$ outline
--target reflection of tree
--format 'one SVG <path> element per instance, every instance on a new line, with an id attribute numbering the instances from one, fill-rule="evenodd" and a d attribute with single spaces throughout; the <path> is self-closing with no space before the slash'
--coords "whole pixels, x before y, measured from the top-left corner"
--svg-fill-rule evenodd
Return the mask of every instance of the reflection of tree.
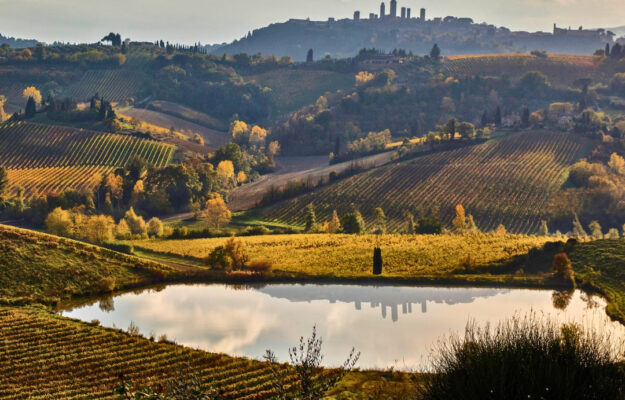
<path id="1" fill-rule="evenodd" d="M 552 295 L 552 300 L 554 308 L 565 311 L 568 306 L 573 296 L 574 292 L 573 290 L 555 290 Z"/>
<path id="2" fill-rule="evenodd" d="M 599 307 L 600 305 L 597 296 L 596 296 L 592 294 L 588 294 L 584 292 L 582 292 L 580 297 L 586 304 L 586 308 L 589 309 L 594 309 Z"/>
<path id="3" fill-rule="evenodd" d="M 111 297 L 104 298 L 99 301 L 99 307 L 102 311 L 106 312 L 110 312 L 115 311 L 114 302 L 113 296 L 109 296 Z"/>

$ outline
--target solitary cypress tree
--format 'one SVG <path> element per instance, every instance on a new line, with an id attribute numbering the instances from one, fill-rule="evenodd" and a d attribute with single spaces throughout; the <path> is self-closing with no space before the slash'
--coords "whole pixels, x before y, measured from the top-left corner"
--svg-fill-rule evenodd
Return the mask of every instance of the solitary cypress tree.
<path id="1" fill-rule="evenodd" d="M 527 127 L 530 125 L 529 119 L 530 117 L 530 113 L 528 108 L 524 106 L 521 121 L 521 123 L 522 127 L 526 128 Z"/>
<path id="2" fill-rule="evenodd" d="M 308 50 L 306 61 L 309 63 L 314 61 L 314 56 L 313 58 L 314 53 L 312 48 Z"/>
<path id="3" fill-rule="evenodd" d="M 495 113 L 495 123 L 498 125 L 496 126 L 501 126 L 502 122 L 502 112 L 500 107 L 498 106 Z"/>
<path id="4" fill-rule="evenodd" d="M 105 121 L 107 117 L 107 104 L 103 98 L 100 103 L 99 116 L 99 120 L 101 121 Z"/>
<path id="5" fill-rule="evenodd" d="M 31 118 L 35 116 L 36 112 L 36 103 L 33 97 L 32 96 L 28 98 L 27 103 L 25 109 L 25 117 L 27 118 Z"/>
<path id="6" fill-rule="evenodd" d="M 482 127 L 485 127 L 488 123 L 488 116 L 487 111 L 484 111 L 481 118 L 481 123 Z"/>
<path id="7" fill-rule="evenodd" d="M 436 44 L 435 43 L 430 52 L 430 56 L 432 59 L 437 60 L 440 58 L 441 51 L 438 45 Z"/>
<path id="8" fill-rule="evenodd" d="M 541 224 L 539 231 L 539 235 L 542 236 L 547 236 L 549 235 L 549 231 L 547 223 L 547 221 L 543 220 L 542 219 Z"/>
<path id="9" fill-rule="evenodd" d="M 374 248 L 373 263 L 373 273 L 374 275 L 378 275 L 382 274 L 383 262 L 381 250 L 381 248 L 377 247 Z"/>
<path id="10" fill-rule="evenodd" d="M 605 56 L 610 56 L 610 44 L 608 43 L 606 43 L 605 52 Z"/>
<path id="11" fill-rule="evenodd" d="M 306 219 L 305 231 L 308 232 L 314 229 L 316 225 L 316 217 L 313 205 L 311 202 L 307 207 L 307 211 L 305 221 Z"/>

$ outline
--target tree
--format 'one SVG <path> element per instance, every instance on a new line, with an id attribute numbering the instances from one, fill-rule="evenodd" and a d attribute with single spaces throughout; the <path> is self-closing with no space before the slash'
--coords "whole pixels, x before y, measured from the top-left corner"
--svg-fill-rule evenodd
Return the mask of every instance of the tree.
<path id="1" fill-rule="evenodd" d="M 232 180 L 234 176 L 234 166 L 232 161 L 228 160 L 224 160 L 219 163 L 217 167 L 217 174 L 221 181 L 224 187 L 228 187 Z"/>
<path id="2" fill-rule="evenodd" d="M 341 220 L 341 224 L 343 228 L 343 232 L 350 234 L 359 234 L 365 232 L 365 224 L 361 214 L 357 211 L 354 211 L 343 216 Z"/>
<path id="3" fill-rule="evenodd" d="M 125 213 L 124 219 L 133 235 L 140 235 L 142 236 L 147 234 L 147 230 L 145 221 L 142 216 L 137 215 L 132 207 Z"/>
<path id="4" fill-rule="evenodd" d="M 41 61 L 45 60 L 46 56 L 46 51 L 45 47 L 41 44 L 39 44 L 35 47 L 34 51 L 34 55 L 37 60 L 41 62 Z"/>
<path id="5" fill-rule="evenodd" d="M 566 253 L 559 253 L 554 256 L 552 266 L 554 273 L 554 275 L 565 279 L 573 279 L 574 274 L 571 262 L 569 258 Z"/>
<path id="6" fill-rule="evenodd" d="M 593 239 L 603 239 L 604 235 L 603 236 L 602 228 L 598 221 L 590 221 L 589 228 L 591 232 L 591 235 Z"/>
<path id="7" fill-rule="evenodd" d="M 85 229 L 86 233 L 85 236 L 88 241 L 95 244 L 101 244 L 109 242 L 113 239 L 113 231 L 115 226 L 115 222 L 111 216 L 99 215 L 88 217 L 86 223 L 86 227 L 76 227 L 76 229 Z"/>
<path id="8" fill-rule="evenodd" d="M 359 85 L 363 85 L 373 80 L 375 76 L 371 73 L 367 71 L 360 71 L 355 77 L 356 84 Z"/>
<path id="9" fill-rule="evenodd" d="M 373 263 L 373 274 L 375 275 L 379 275 L 382 273 L 383 263 L 381 248 L 377 247 L 374 248 Z"/>
<path id="10" fill-rule="evenodd" d="M 207 220 L 209 226 L 219 229 L 223 223 L 227 223 L 231 218 L 231 213 L 221 195 L 217 193 L 214 193 L 211 198 L 206 201 L 204 209 L 201 213 L 202 217 Z"/>
<path id="11" fill-rule="evenodd" d="M 502 111 L 500 106 L 499 105 L 496 109 L 495 114 L 495 121 L 494 121 L 497 126 L 501 126 L 502 124 Z"/>
<path id="12" fill-rule="evenodd" d="M 479 229 L 476 224 L 472 215 L 470 213 L 467 217 L 466 224 L 466 228 L 467 232 L 472 233 L 478 233 L 480 232 Z"/>
<path id="13" fill-rule="evenodd" d="M 452 225 L 454 228 L 456 232 L 461 233 L 465 231 L 466 229 L 466 221 L 465 210 L 463 206 L 459 204 L 455 207 L 456 215 L 455 217 L 452 221 Z"/>
<path id="14" fill-rule="evenodd" d="M 23 97 L 26 101 L 27 100 L 32 97 L 36 104 L 40 104 L 42 100 L 42 96 L 40 91 L 35 87 L 31 86 L 24 89 L 23 93 Z"/>
<path id="15" fill-rule="evenodd" d="M 374 210 L 376 225 L 376 233 L 382 233 L 382 234 L 386 232 L 386 217 L 384 211 L 379 207 Z"/>
<path id="16" fill-rule="evenodd" d="M 148 221 L 147 226 L 147 232 L 149 236 L 158 237 L 159 237 L 163 236 L 164 230 L 164 226 L 161 220 L 155 217 L 153 217 Z"/>
<path id="17" fill-rule="evenodd" d="M 246 182 L 248 178 L 244 171 L 239 171 L 239 173 L 237 175 L 237 182 L 238 184 L 242 184 Z"/>
<path id="18" fill-rule="evenodd" d="M 539 229 L 539 235 L 542 236 L 549 236 L 549 231 L 547 223 L 547 221 L 543 220 L 541 221 L 541 225 Z"/>
<path id="19" fill-rule="evenodd" d="M 573 227 L 573 231 L 572 229 L 573 236 L 577 237 L 578 238 L 584 238 L 588 237 L 588 235 L 584 229 L 577 215 L 578 214 L 574 214 Z"/>
<path id="20" fill-rule="evenodd" d="M 524 128 L 526 128 L 530 126 L 530 113 L 529 108 L 525 107 L 524 107 L 522 113 L 521 122 L 521 126 Z"/>
<path id="21" fill-rule="evenodd" d="M 125 219 L 121 219 L 120 221 L 114 229 L 114 235 L 116 239 L 123 240 L 130 239 L 132 235 L 132 233 L 129 226 Z"/>
<path id="22" fill-rule="evenodd" d="M 617 154 L 618 153 L 612 153 L 610 159 L 608 163 L 608 165 L 612 170 L 615 173 L 621 175 L 625 175 L 625 159 Z"/>
<path id="23" fill-rule="evenodd" d="M 242 270 L 245 266 L 249 260 L 249 258 L 246 253 L 244 243 L 232 237 L 227 240 L 224 247 L 227 255 L 231 261 L 231 266 L 233 270 Z"/>
<path id="24" fill-rule="evenodd" d="M 5 193 L 9 187 L 9 179 L 7 170 L 3 167 L 0 167 L 0 197 L 2 197 Z"/>
<path id="25" fill-rule="evenodd" d="M 441 221 L 436 217 L 430 216 L 428 217 L 424 217 L 418 220 L 416 228 L 415 233 L 420 234 L 441 234 L 443 230 L 443 226 Z"/>
<path id="26" fill-rule="evenodd" d="M 434 44 L 430 52 L 430 57 L 435 60 L 439 60 L 441 53 L 441 51 L 438 45 L 439 44 Z"/>
<path id="27" fill-rule="evenodd" d="M 7 116 L 5 112 L 4 106 L 7 100 L 5 96 L 4 95 L 0 95 L 0 123 L 7 119 Z"/>
<path id="28" fill-rule="evenodd" d="M 309 63 L 313 62 L 314 61 L 313 54 L 313 50 L 312 48 L 308 50 L 307 55 L 306 62 Z"/>
<path id="29" fill-rule="evenodd" d="M 120 46 L 122 41 L 120 36 L 122 35 L 111 32 L 103 38 L 102 37 L 101 42 L 110 42 L 112 46 Z"/>
<path id="30" fill-rule="evenodd" d="M 341 229 L 341 225 L 340 220 L 338 216 L 338 214 L 336 210 L 334 210 L 332 216 L 331 220 L 328 224 L 328 227 L 327 232 L 331 234 L 333 234 L 338 233 Z"/>
<path id="31" fill-rule="evenodd" d="M 460 123 L 457 129 L 461 137 L 465 139 L 472 139 L 475 135 L 476 130 L 474 125 L 468 122 L 464 122 Z"/>
<path id="32" fill-rule="evenodd" d="M 46 228 L 48 232 L 54 235 L 68 237 L 72 235 L 74 227 L 72 217 L 70 212 L 61 208 L 62 207 L 57 207 L 48 215 L 45 221 Z"/>
<path id="33" fill-rule="evenodd" d="M 305 223 L 305 232 L 309 232 L 315 229 L 317 224 L 316 219 L 316 215 L 314 209 L 314 207 L 312 203 L 311 203 L 307 206 L 306 210 Z"/>
<path id="34" fill-rule="evenodd" d="M 506 235 L 507 231 L 506 227 L 502 224 L 501 224 L 496 228 L 495 233 L 497 235 L 502 236 Z"/>
<path id="35" fill-rule="evenodd" d="M 608 57 L 610 56 L 610 44 L 608 43 L 606 43 L 604 55 Z"/>
<path id="36" fill-rule="evenodd" d="M 27 101 L 24 113 L 25 118 L 31 118 L 35 116 L 36 114 L 36 103 L 33 97 L 29 97 Z"/>

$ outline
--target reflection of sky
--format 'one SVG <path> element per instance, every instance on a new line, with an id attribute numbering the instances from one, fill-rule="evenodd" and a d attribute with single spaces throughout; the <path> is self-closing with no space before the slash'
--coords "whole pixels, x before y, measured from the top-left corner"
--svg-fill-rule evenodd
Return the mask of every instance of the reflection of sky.
<path id="1" fill-rule="evenodd" d="M 236 290 L 224 285 L 173 285 L 159 292 L 128 293 L 114 298 L 114 311 L 104 312 L 97 303 L 62 314 L 87 321 L 98 319 L 102 325 L 127 328 L 132 320 L 144 335 L 166 335 L 180 344 L 210 351 L 260 358 L 266 349 L 273 349 L 281 361 L 288 361 L 287 348 L 296 344 L 300 336 L 308 336 L 314 324 L 324 340 L 325 365 L 339 365 L 353 346 L 362 353 L 358 366 L 362 368 L 384 368 L 392 366 L 404 369 L 417 368 L 426 362 L 431 349 L 441 337 L 453 333 L 461 333 L 470 319 L 480 323 L 494 323 L 531 310 L 552 315 L 563 321 L 575 321 L 594 326 L 618 331 L 618 335 L 625 335 L 625 328 L 609 321 L 603 309 L 605 304 L 600 302 L 600 308 L 589 311 L 579 292 L 574 295 L 565 312 L 553 309 L 551 291 L 508 289 L 441 288 L 425 287 L 380 287 L 345 285 L 271 285 L 260 289 Z M 384 319 L 381 310 L 384 306 L 390 309 Z M 393 319 L 393 306 L 399 315 Z M 412 303 L 418 305 L 410 312 Z"/>

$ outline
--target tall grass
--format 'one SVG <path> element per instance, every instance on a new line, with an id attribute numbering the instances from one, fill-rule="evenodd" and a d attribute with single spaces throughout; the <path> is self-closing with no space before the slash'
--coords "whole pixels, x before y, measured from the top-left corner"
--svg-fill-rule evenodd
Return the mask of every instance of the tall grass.
<path id="1" fill-rule="evenodd" d="M 473 323 L 469 323 L 463 336 L 453 336 L 439 343 L 435 351 L 432 374 L 424 386 L 422 396 L 423 400 L 454 399 L 604 399 L 625 399 L 625 368 L 623 364 L 623 343 L 613 341 L 609 335 L 570 324 L 559 325 L 550 320 L 531 314 L 525 317 L 517 316 L 494 327 L 487 325 L 480 327 Z"/>

